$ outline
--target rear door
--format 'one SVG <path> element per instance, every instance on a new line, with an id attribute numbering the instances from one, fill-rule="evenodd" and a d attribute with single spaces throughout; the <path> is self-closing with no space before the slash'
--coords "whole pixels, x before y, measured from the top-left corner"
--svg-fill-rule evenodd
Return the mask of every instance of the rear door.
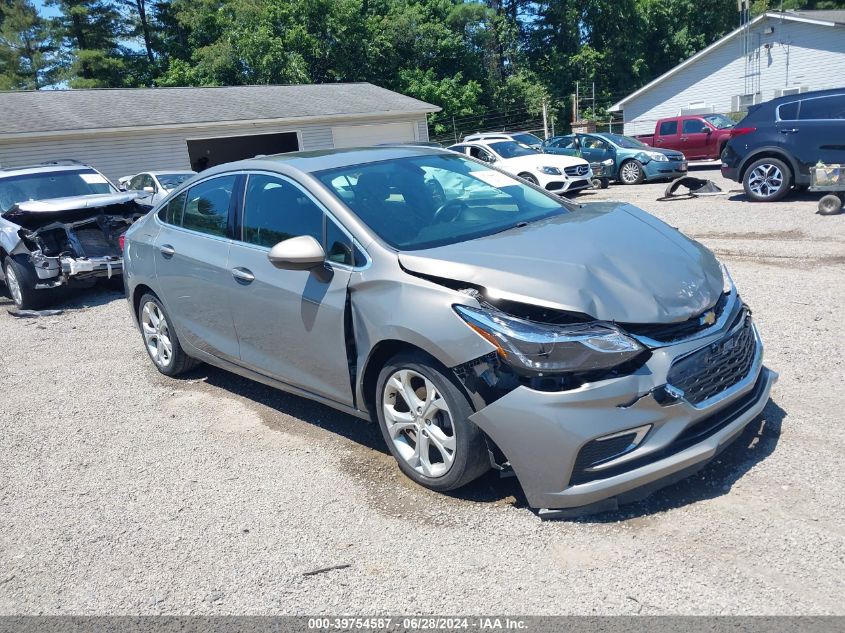
<path id="1" fill-rule="evenodd" d="M 599 137 L 590 135 L 584 135 L 580 137 L 581 153 L 586 160 L 591 163 L 596 162 L 600 163 L 609 158 L 613 158 L 612 146 L 605 140 Z"/>
<path id="2" fill-rule="evenodd" d="M 251 173 L 247 180 L 238 238 L 231 246 L 225 283 L 232 302 L 234 324 L 240 344 L 240 362 L 255 371 L 344 404 L 352 404 L 353 400 L 346 346 L 346 307 L 348 283 L 357 257 L 364 257 L 350 236 L 301 185 L 277 174 Z M 280 270 L 268 261 L 269 249 L 279 241 L 308 234 L 323 244 L 327 254 L 326 264 L 311 270 Z"/>
<path id="3" fill-rule="evenodd" d="M 677 119 L 661 120 L 655 132 L 654 141 L 654 146 L 659 148 L 672 149 L 680 149 L 679 132 L 679 122 Z"/>
<path id="4" fill-rule="evenodd" d="M 797 114 L 798 120 L 782 120 L 777 123 L 779 131 L 786 147 L 798 161 L 800 174 L 808 178 L 810 168 L 820 162 L 827 164 L 845 164 L 845 93 L 838 95 L 802 99 Z M 782 106 L 779 111 L 781 118 L 796 114 L 793 110 Z"/>
<path id="5" fill-rule="evenodd" d="M 681 119 L 681 132 L 680 139 L 681 143 L 677 148 L 685 154 L 686 158 L 694 160 L 708 157 L 708 148 L 710 137 L 710 127 L 706 124 L 702 118 L 695 117 Z"/>
<path id="6" fill-rule="evenodd" d="M 552 139 L 550 142 L 543 147 L 544 152 L 552 154 L 565 155 L 580 157 L 581 156 L 578 144 L 578 138 L 574 135 Z"/>
<path id="7" fill-rule="evenodd" d="M 162 300 L 182 339 L 201 350 L 224 359 L 238 360 L 238 345 L 226 292 L 232 279 L 228 264 L 234 195 L 238 177 L 234 175 L 222 175 L 202 181 L 175 198 L 160 212 L 161 228 L 155 240 L 156 275 Z"/>

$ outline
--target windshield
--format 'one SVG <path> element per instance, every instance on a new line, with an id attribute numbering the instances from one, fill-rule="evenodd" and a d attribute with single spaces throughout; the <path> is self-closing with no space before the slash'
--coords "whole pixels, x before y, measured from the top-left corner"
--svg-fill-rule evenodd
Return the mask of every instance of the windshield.
<path id="1" fill-rule="evenodd" d="M 543 141 L 538 137 L 530 133 L 520 133 L 516 134 L 512 134 L 512 139 L 520 143 L 531 146 L 534 145 L 541 145 Z"/>
<path id="2" fill-rule="evenodd" d="M 78 169 L 35 173 L 8 177 L 0 179 L 0 212 L 5 212 L 19 202 L 99 194 L 117 193 L 106 178 L 92 169 Z"/>
<path id="3" fill-rule="evenodd" d="M 158 174 L 156 177 L 163 188 L 167 190 L 172 190 L 196 174 L 192 173 L 175 173 L 173 174 Z"/>
<path id="4" fill-rule="evenodd" d="M 500 232 L 516 226 L 568 212 L 567 207 L 558 199 L 523 184 L 515 178 L 457 155 L 443 155 L 433 154 L 321 171 L 314 175 L 383 240 L 398 250 L 415 250 L 452 244 Z"/>
<path id="5" fill-rule="evenodd" d="M 636 139 L 631 137 L 617 134 L 606 134 L 602 136 L 612 143 L 619 147 L 627 149 L 639 149 L 648 146 Z"/>
<path id="6" fill-rule="evenodd" d="M 489 147 L 495 151 L 500 156 L 505 159 L 524 156 L 534 155 L 540 153 L 536 150 L 525 145 L 512 141 L 501 141 L 493 143 L 488 143 Z"/>
<path id="7" fill-rule="evenodd" d="M 720 114 L 714 114 L 710 115 L 705 115 L 703 118 L 717 129 L 725 129 L 734 127 L 735 124 L 733 120 L 724 115 Z"/>

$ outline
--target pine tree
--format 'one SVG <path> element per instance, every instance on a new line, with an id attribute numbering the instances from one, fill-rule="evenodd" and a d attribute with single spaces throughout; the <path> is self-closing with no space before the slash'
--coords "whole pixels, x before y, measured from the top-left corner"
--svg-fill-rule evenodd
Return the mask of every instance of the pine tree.
<path id="1" fill-rule="evenodd" d="M 47 22 L 40 17 L 35 7 L 30 0 L 7 0 L 0 2 L 0 89 L 38 89 L 52 82 L 53 70 L 56 50 L 50 36 Z"/>

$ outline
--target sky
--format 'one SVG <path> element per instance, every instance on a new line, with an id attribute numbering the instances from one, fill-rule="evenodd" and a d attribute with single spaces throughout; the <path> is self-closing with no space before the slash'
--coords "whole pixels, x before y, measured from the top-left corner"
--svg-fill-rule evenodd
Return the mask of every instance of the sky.
<path id="1" fill-rule="evenodd" d="M 57 16 L 59 13 L 57 7 L 51 7 L 45 6 L 45 0 L 34 0 L 34 3 L 40 14 L 46 17 L 50 17 Z"/>

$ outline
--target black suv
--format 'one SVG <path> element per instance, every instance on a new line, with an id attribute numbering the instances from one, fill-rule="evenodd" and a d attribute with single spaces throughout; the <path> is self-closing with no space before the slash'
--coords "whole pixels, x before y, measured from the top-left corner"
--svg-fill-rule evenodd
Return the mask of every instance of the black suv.
<path id="1" fill-rule="evenodd" d="M 845 164 L 845 88 L 841 88 L 786 96 L 777 98 L 752 108 L 747 115 L 732 131 L 732 136 L 721 156 L 722 161 L 721 174 L 727 178 L 742 183 L 746 194 L 752 201 L 776 201 L 787 195 L 791 188 L 804 189 L 810 185 L 810 168 L 820 162 L 827 164 Z"/>

